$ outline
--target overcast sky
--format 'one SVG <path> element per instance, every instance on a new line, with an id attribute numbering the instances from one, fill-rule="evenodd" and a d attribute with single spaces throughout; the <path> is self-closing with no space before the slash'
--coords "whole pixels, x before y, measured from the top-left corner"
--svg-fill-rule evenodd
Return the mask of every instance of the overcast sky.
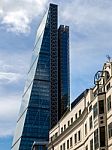
<path id="1" fill-rule="evenodd" d="M 112 56 L 112 0 L 61 0 L 61 3 L 57 0 L 51 0 L 53 1 L 45 0 L 0 0 L 0 149 L 6 150 L 10 149 L 10 148 L 15 127 L 18 113 L 20 107 L 21 99 L 30 62 L 35 39 L 36 31 L 39 24 L 47 8 L 48 8 L 49 2 L 53 2 L 59 4 L 59 24 L 62 24 L 70 26 L 70 67 L 71 97 L 72 102 L 81 92 L 87 88 L 93 87 L 94 85 L 93 81 L 94 75 L 97 71 L 102 69 L 103 63 L 107 61 L 106 55 Z"/>

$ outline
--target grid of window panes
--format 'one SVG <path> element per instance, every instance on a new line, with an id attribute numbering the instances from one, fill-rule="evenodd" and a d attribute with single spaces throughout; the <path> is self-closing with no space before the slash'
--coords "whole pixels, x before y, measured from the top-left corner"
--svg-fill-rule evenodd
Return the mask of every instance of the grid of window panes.
<path id="1" fill-rule="evenodd" d="M 50 123 L 51 121 L 51 126 L 55 125 L 57 123 L 58 119 L 58 112 L 60 112 L 60 110 L 58 110 L 58 93 L 61 93 L 62 99 L 61 103 L 59 105 L 63 113 L 69 104 L 70 102 L 69 94 L 70 96 L 69 89 L 69 34 L 69 28 L 67 27 L 66 26 L 62 34 L 61 43 L 62 41 L 61 48 L 61 55 L 58 56 L 58 41 L 57 18 L 57 5 L 51 4 L 50 3 L 50 7 L 48 11 L 45 15 L 38 29 L 34 48 L 33 53 L 31 64 L 28 74 L 28 76 L 22 99 L 22 102 L 20 110 L 19 118 L 17 122 L 17 124 L 16 131 L 12 148 L 14 150 L 30 150 L 32 145 L 34 141 L 47 141 L 48 139 L 48 132 L 50 127 Z M 60 84 L 61 82 L 61 88 L 58 89 L 58 84 Z M 58 57 L 60 62 L 58 67 Z M 58 74 L 58 70 L 60 70 L 61 74 Z"/>
<path id="2" fill-rule="evenodd" d="M 45 27 L 42 43 L 38 58 L 38 61 L 34 78 L 33 83 L 29 104 L 28 108 L 25 122 L 22 136 L 26 138 L 22 138 L 20 146 L 20 149 L 22 149 L 27 146 L 27 150 L 29 150 L 31 147 L 34 141 L 42 140 L 43 142 L 44 140 L 47 141 L 48 139 L 48 134 L 50 122 L 49 123 L 50 111 L 50 88 L 50 47 L 50 26 L 48 22 Z M 22 144 L 26 143 L 25 144 L 25 145 Z M 40 147 L 39 147 L 40 149 L 42 148 Z M 32 143 L 31 141 L 32 138 Z M 36 46 L 35 48 L 37 48 Z M 24 143 L 23 141 L 24 139 Z"/>
<path id="3" fill-rule="evenodd" d="M 47 150 L 47 144 L 43 143 L 39 144 L 41 143 L 34 143 L 34 145 L 33 145 L 31 150 L 39 150 L 37 149 L 42 150 Z"/>
<path id="4" fill-rule="evenodd" d="M 17 150 L 16 145 L 18 145 L 18 149 L 21 150 L 31 150 L 32 145 L 34 141 L 48 141 L 48 134 L 50 126 L 50 21 L 49 12 L 47 17 L 47 15 L 46 14 L 40 26 L 39 31 L 37 31 L 37 37 L 34 50 L 30 69 L 28 73 L 28 77 L 25 88 L 21 107 L 20 112 L 20 117 L 18 121 L 17 128 L 18 129 L 22 132 L 18 132 L 17 130 L 15 135 L 18 137 L 15 138 L 13 143 L 15 144 L 12 148 L 13 150 Z M 42 150 L 42 147 L 40 145 L 39 150 Z M 17 140 L 20 138 L 22 140 Z M 17 144 L 19 143 L 20 145 Z"/>
<path id="5" fill-rule="evenodd" d="M 58 86 L 60 91 L 59 94 L 59 118 L 61 118 L 61 117 L 66 110 L 69 105 L 70 98 L 69 79 L 69 27 L 67 26 L 61 25 L 58 30 L 58 50 L 59 48 L 58 57 L 58 64 L 59 70 L 58 74 L 59 80 L 59 86 Z"/>

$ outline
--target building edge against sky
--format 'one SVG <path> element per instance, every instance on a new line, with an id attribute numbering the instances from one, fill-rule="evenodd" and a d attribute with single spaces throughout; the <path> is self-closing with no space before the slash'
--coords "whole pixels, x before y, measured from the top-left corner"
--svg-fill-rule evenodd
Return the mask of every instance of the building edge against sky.
<path id="1" fill-rule="evenodd" d="M 42 143 L 48 142 L 48 135 L 49 129 L 55 125 L 70 105 L 70 99 L 69 68 L 69 27 L 61 25 L 58 30 L 58 6 L 54 4 L 50 4 L 49 8 L 44 17 L 37 31 L 36 39 L 32 57 L 30 68 L 28 72 L 28 75 L 24 91 L 22 98 L 22 102 L 20 110 L 15 133 L 12 146 L 12 150 L 31 150 L 32 145 L 34 141 Z M 37 148 L 42 149 L 42 144 Z M 59 111 L 61 112 L 59 115 Z"/>
<path id="2" fill-rule="evenodd" d="M 103 69 L 95 74 L 94 79 L 95 86 L 92 88 L 86 90 L 80 95 L 75 100 L 71 105 L 71 111 L 69 111 L 66 115 L 62 117 L 58 123 L 50 130 L 49 135 L 49 143 L 48 150 L 100 150 L 112 150 L 112 61 L 109 60 L 108 62 L 104 63 Z"/>

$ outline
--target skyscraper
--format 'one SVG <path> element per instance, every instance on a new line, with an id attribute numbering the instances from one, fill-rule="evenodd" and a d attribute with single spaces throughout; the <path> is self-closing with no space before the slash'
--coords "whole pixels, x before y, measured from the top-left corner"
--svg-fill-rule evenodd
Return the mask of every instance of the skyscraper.
<path id="1" fill-rule="evenodd" d="M 69 107 L 70 103 L 70 87 L 69 83 L 70 85 L 69 72 L 69 28 L 68 26 L 60 25 L 59 29 L 58 30 L 58 82 L 59 80 L 58 85 L 58 119 L 60 119 L 65 112 Z"/>
<path id="2" fill-rule="evenodd" d="M 48 141 L 48 135 L 49 129 L 53 127 L 57 122 L 63 114 L 69 104 L 69 57 L 68 52 L 69 48 L 68 37 L 69 31 L 68 27 L 64 27 L 64 30 L 59 30 L 63 27 L 58 28 L 58 16 L 57 5 L 53 4 L 50 4 L 49 8 L 44 17 L 37 31 L 36 39 L 34 47 L 33 54 L 27 80 L 26 83 L 24 93 L 22 97 L 22 102 L 19 115 L 17 122 L 16 130 L 12 146 L 12 150 L 31 150 L 32 145 L 34 141 L 41 142 L 39 143 L 44 143 Z M 40 144 L 39 150 L 43 149 Z M 60 36 L 61 37 L 63 45 L 61 43 Z M 60 111 L 62 113 L 59 113 L 59 109 Z M 63 32 L 63 34 L 60 33 Z M 67 48 L 66 46 L 67 43 Z M 64 99 L 65 96 L 65 101 Z"/>

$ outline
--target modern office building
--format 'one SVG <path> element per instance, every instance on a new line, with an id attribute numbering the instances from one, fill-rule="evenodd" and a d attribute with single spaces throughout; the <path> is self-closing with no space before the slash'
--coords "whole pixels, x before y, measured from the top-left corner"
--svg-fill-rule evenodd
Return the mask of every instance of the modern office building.
<path id="1" fill-rule="evenodd" d="M 45 143 L 48 143 L 49 137 L 49 132 L 50 128 L 54 126 L 58 121 L 69 106 L 69 99 L 70 101 L 69 94 L 69 66 L 69 27 L 61 25 L 58 31 L 58 6 L 54 4 L 50 4 L 49 8 L 44 17 L 37 31 L 36 39 L 34 47 L 33 54 L 27 80 L 22 98 L 22 102 L 19 115 L 17 122 L 16 131 L 14 137 L 12 146 L 12 150 L 30 150 L 35 140 L 36 141 L 38 149 L 39 150 L 45 149 Z"/>
<path id="2" fill-rule="evenodd" d="M 95 86 L 92 88 L 85 90 L 71 105 L 71 111 L 70 111 L 60 119 L 58 123 L 50 130 L 49 135 L 49 141 L 48 150 L 112 150 L 112 62 L 108 60 L 104 65 L 102 70 L 97 72 L 95 75 L 94 80 Z"/>
<path id="3" fill-rule="evenodd" d="M 64 25 L 60 25 L 59 29 L 58 30 L 58 76 L 59 82 L 58 87 L 58 91 L 61 91 L 59 92 L 58 93 L 58 100 L 59 98 L 58 105 L 58 119 L 60 119 L 67 110 L 69 108 L 70 104 L 70 96 L 69 98 L 70 94 L 70 87 L 69 83 L 70 85 L 69 70 L 69 27 L 67 26 L 64 27 Z"/>

